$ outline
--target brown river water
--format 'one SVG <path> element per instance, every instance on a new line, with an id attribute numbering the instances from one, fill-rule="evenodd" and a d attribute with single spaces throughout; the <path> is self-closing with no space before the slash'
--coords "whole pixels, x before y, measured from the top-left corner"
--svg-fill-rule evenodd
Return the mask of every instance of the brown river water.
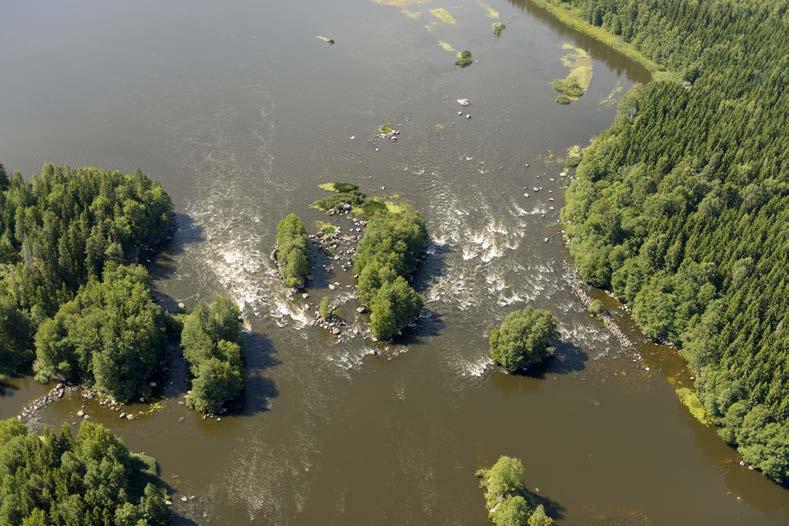
<path id="1" fill-rule="evenodd" d="M 563 201 L 561 164 L 549 162 L 574 144 L 584 144 L 612 123 L 617 102 L 634 83 L 648 80 L 645 71 L 603 46 L 564 27 L 542 10 L 521 2 L 362 0 L 98 1 L 56 0 L 49 2 L 4 2 L 0 9 L 0 161 L 30 176 L 46 161 L 142 171 L 161 181 L 174 200 L 180 226 L 173 244 L 150 266 L 160 298 L 168 306 L 226 293 L 241 305 L 247 326 L 246 389 L 240 411 L 219 421 L 204 420 L 178 403 L 188 387 L 175 352 L 160 410 L 132 421 L 119 420 L 116 413 L 88 403 L 90 417 L 108 425 L 132 447 L 155 456 L 174 495 L 174 510 L 183 524 L 361 525 L 440 524 L 484 525 L 488 522 L 474 471 L 506 453 L 524 460 L 527 485 L 564 525 L 780 525 L 789 522 L 787 491 L 739 464 L 739 456 L 680 406 L 672 384 L 691 382 L 674 350 L 646 343 L 620 311 L 615 324 L 636 343 L 628 348 L 601 321 L 587 315 L 572 280 L 557 218 Z M 317 184 L 334 180 L 353 181 L 370 193 L 397 194 L 424 213 L 433 242 L 416 280 L 430 312 L 389 351 L 359 336 L 340 341 L 314 325 L 301 297 L 289 297 L 269 258 L 276 220 L 293 210 L 310 223 L 325 218 L 307 206 L 322 194 Z M 563 337 L 556 359 L 539 375 L 510 377 L 491 368 L 486 357 L 488 330 L 510 311 L 527 303 L 554 312 Z M 566 75 L 564 42 L 589 51 L 594 75 L 587 94 L 569 106 L 556 105 L 550 81 Z M 0 417 L 10 417 L 49 388 L 22 377 L 0 399 Z M 353 277 L 341 272 L 317 278 L 309 303 L 324 295 L 348 297 Z M 39 416 L 40 426 L 77 421 L 78 398 L 49 405 Z M 439 41 L 473 52 L 478 62 L 461 71 Z M 402 132 L 397 143 L 367 140 L 387 121 Z M 509 25 L 499 40 L 492 37 L 490 7 Z M 444 23 L 429 11 L 442 6 L 457 23 Z M 464 96 L 473 102 L 467 109 L 456 104 Z M 335 38 L 332 47 L 315 36 Z M 351 307 L 348 320 L 360 323 Z"/>

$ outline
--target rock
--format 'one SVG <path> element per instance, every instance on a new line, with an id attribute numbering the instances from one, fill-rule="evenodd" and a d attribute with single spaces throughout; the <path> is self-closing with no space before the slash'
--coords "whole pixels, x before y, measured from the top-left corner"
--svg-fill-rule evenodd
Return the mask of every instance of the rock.
<path id="1" fill-rule="evenodd" d="M 184 310 L 185 308 L 185 304 L 183 302 L 179 302 L 178 305 L 177 305 L 180 310 Z"/>
<path id="2" fill-rule="evenodd" d="M 548 238 L 546 238 L 548 237 L 544 238 L 544 242 L 547 243 L 548 242 Z"/>
<path id="3" fill-rule="evenodd" d="M 310 274 L 306 276 L 306 278 L 308 281 L 312 281 L 314 280 L 314 276 Z"/>
<path id="4" fill-rule="evenodd" d="M 360 306 L 356 308 L 357 313 L 364 313 L 366 310 L 367 309 L 363 306 Z"/>
<path id="5" fill-rule="evenodd" d="M 153 381 L 151 381 L 150 383 L 149 381 L 149 386 L 154 388 L 157 387 L 157 382 Z"/>
<path id="6" fill-rule="evenodd" d="M 129 420 L 134 420 L 135 417 L 134 416 L 132 413 L 130 413 L 126 415 L 126 419 Z"/>
<path id="7" fill-rule="evenodd" d="M 522 194 L 527 198 L 531 196 L 529 195 L 531 194 L 527 193 Z"/>
<path id="8" fill-rule="evenodd" d="M 330 290 L 335 290 L 335 288 L 336 288 L 334 284 L 329 284 L 328 287 Z"/>
<path id="9" fill-rule="evenodd" d="M 169 506 L 173 506 L 171 505 L 173 504 L 171 500 L 165 500 L 165 505 Z"/>
<path id="10" fill-rule="evenodd" d="M 465 117 L 467 119 L 471 119 L 471 115 L 470 114 L 466 114 Z"/>
<path id="11" fill-rule="evenodd" d="M 188 501 L 188 497 L 187 496 L 184 496 L 180 497 L 180 499 L 182 502 L 186 502 Z"/>
<path id="12" fill-rule="evenodd" d="M 341 331 L 340 328 L 335 326 L 336 327 L 333 327 L 331 332 L 332 332 L 333 335 L 339 335 Z"/>
<path id="13" fill-rule="evenodd" d="M 83 416 L 83 420 L 84 419 L 86 420 L 90 418 L 88 414 L 84 414 Z"/>
<path id="14" fill-rule="evenodd" d="M 124 419 L 126 417 L 126 413 L 125 412 L 121 412 L 119 415 L 120 420 L 121 419 Z"/>
<path id="15" fill-rule="evenodd" d="M 309 294 L 307 293 L 303 293 L 302 296 L 303 299 L 305 299 L 309 298 Z"/>
<path id="16" fill-rule="evenodd" d="M 459 104 L 462 106 L 469 106 L 470 104 L 470 100 L 467 98 L 460 98 L 462 99 L 457 99 L 458 104 Z"/>
<path id="17" fill-rule="evenodd" d="M 460 117 L 461 115 L 462 117 L 463 113 L 462 111 L 458 111 L 457 113 Z"/>
<path id="18" fill-rule="evenodd" d="M 75 414 L 79 417 L 83 417 L 85 413 L 83 410 L 80 410 Z"/>

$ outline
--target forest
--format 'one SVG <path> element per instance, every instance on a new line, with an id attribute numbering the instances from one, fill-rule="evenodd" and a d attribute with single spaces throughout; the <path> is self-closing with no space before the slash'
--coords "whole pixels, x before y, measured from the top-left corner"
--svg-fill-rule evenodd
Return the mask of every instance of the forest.
<path id="1" fill-rule="evenodd" d="M 647 336 L 676 345 L 695 376 L 698 398 L 723 439 L 738 448 L 745 461 L 779 483 L 789 481 L 789 383 L 787 379 L 789 337 L 783 330 L 789 314 L 786 283 L 789 207 L 787 169 L 789 98 L 785 89 L 789 67 L 789 25 L 786 2 L 745 0 L 565 0 L 560 2 L 591 24 L 621 37 L 653 61 L 676 74 L 674 80 L 653 81 L 633 89 L 621 103 L 614 124 L 586 147 L 562 213 L 563 226 L 570 240 L 569 248 L 582 278 L 591 285 L 606 288 L 632 307 L 633 316 Z"/>
<path id="2" fill-rule="evenodd" d="M 41 381 L 59 377 L 96 387 L 105 394 L 125 400 L 148 391 L 148 380 L 160 358 L 164 343 L 163 311 L 152 301 L 147 270 L 138 266 L 129 266 L 167 240 L 173 226 L 172 202 L 160 185 L 138 171 L 130 175 L 88 167 L 75 169 L 47 164 L 28 183 L 17 171 L 10 178 L 0 164 L 0 371 L 2 375 L 28 371 L 35 358 L 34 370 Z"/>

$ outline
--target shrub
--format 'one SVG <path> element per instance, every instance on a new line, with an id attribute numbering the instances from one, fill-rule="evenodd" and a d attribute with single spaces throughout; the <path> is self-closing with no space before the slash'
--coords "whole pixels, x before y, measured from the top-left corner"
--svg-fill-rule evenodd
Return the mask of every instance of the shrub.
<path id="1" fill-rule="evenodd" d="M 296 214 L 289 213 L 277 224 L 277 249 L 276 256 L 280 271 L 287 286 L 302 288 L 309 271 L 310 241 L 303 222 Z"/>
<path id="2" fill-rule="evenodd" d="M 457 59 L 454 64 L 459 67 L 464 68 L 472 64 L 473 63 L 473 59 L 471 51 L 467 50 L 463 50 L 457 54 Z"/>

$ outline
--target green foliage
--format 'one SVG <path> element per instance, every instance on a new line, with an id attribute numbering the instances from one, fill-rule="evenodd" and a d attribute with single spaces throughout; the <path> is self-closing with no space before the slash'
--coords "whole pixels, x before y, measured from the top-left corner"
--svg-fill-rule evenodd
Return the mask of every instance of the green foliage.
<path id="1" fill-rule="evenodd" d="M 318 185 L 321 189 L 337 193 L 344 193 L 353 192 L 359 190 L 359 186 L 350 183 L 338 182 L 331 182 L 329 183 L 325 183 Z"/>
<path id="2" fill-rule="evenodd" d="M 276 256 L 280 271 L 287 286 L 302 288 L 309 271 L 310 241 L 303 222 L 295 213 L 289 213 L 277 224 L 277 249 Z"/>
<path id="3" fill-rule="evenodd" d="M 408 283 L 424 251 L 428 238 L 422 215 L 403 206 L 399 212 L 391 212 L 385 209 L 371 217 L 367 225 L 363 238 L 359 243 L 354 271 L 360 275 L 357 284 L 357 292 L 361 302 L 370 306 L 371 314 L 371 331 L 376 338 L 390 339 L 404 326 L 417 315 L 423 304 L 422 298 Z"/>
<path id="4" fill-rule="evenodd" d="M 476 471 L 476 476 L 480 478 L 480 487 L 485 490 L 484 496 L 486 505 L 492 522 L 497 526 L 549 526 L 553 525 L 553 520 L 546 515 L 542 504 L 534 508 L 523 481 L 524 469 L 523 465 L 519 459 L 502 455 L 491 468 L 482 468 Z"/>
<path id="5" fill-rule="evenodd" d="M 36 358 L 34 368 L 37 380 L 44 381 L 60 378 L 76 383 L 86 383 L 118 400 L 127 400 L 150 391 L 148 383 L 161 359 L 164 348 L 165 321 L 161 308 L 153 302 L 148 274 L 142 267 L 106 265 L 102 280 L 91 279 L 79 292 L 74 299 L 62 305 L 53 318 L 44 321 L 35 336 Z"/>
<path id="6" fill-rule="evenodd" d="M 75 525 L 92 524 L 107 524 L 135 526 L 146 525 L 156 526 L 169 524 L 169 516 L 163 482 L 109 430 L 100 425 L 83 422 L 75 438 L 65 424 L 59 433 L 47 430 L 43 436 L 31 435 L 22 424 L 11 420 L 0 421 L 0 524 L 12 526 L 16 525 L 35 526 L 53 524 Z"/>
<path id="7" fill-rule="evenodd" d="M 9 180 L 4 169 L 0 169 L 0 342 L 2 349 L 0 369 L 9 367 L 21 370 L 29 366 L 32 355 L 31 335 L 46 318 L 55 315 L 62 304 L 72 299 L 87 281 L 100 279 L 107 264 L 117 265 L 136 262 L 142 250 L 154 248 L 166 238 L 172 227 L 172 205 L 169 197 L 159 185 L 139 172 L 129 175 L 92 168 L 71 169 L 65 166 L 56 167 L 48 164 L 28 184 L 17 171 Z"/>
<path id="8" fill-rule="evenodd" d="M 459 67 L 464 68 L 470 65 L 474 62 L 472 54 L 470 50 L 465 50 L 457 53 L 457 59 L 454 64 Z"/>
<path id="9" fill-rule="evenodd" d="M 319 306 L 319 314 L 322 319 L 327 320 L 333 318 L 334 313 L 330 306 L 330 301 L 328 296 L 324 296 L 321 300 Z"/>
<path id="10" fill-rule="evenodd" d="M 576 80 L 572 79 L 556 79 L 552 84 L 555 90 L 569 98 L 576 98 L 581 96 L 584 94 L 584 90 Z"/>
<path id="11" fill-rule="evenodd" d="M 495 38 L 499 38 L 501 35 L 504 29 L 506 29 L 506 25 L 504 23 L 498 22 L 494 22 L 492 25 L 493 33 Z"/>
<path id="12" fill-rule="evenodd" d="M 604 311 L 604 306 L 601 300 L 595 298 L 590 304 L 588 308 L 588 312 L 594 315 L 598 315 Z"/>
<path id="13" fill-rule="evenodd" d="M 316 200 L 311 206 L 323 212 L 327 212 L 331 210 L 336 210 L 341 208 L 345 205 L 355 206 L 359 206 L 364 204 L 366 200 L 366 195 L 356 190 L 352 190 L 344 192 L 336 192 L 331 195 Z"/>
<path id="14" fill-rule="evenodd" d="M 559 95 L 554 101 L 558 104 L 565 105 L 569 105 L 572 101 L 572 99 L 571 99 L 565 95 Z"/>
<path id="15" fill-rule="evenodd" d="M 785 119 L 789 106 L 785 90 L 786 44 L 789 39 L 785 3 L 777 0 L 715 0 L 689 3 L 683 0 L 656 0 L 648 3 L 625 0 L 568 0 L 563 2 L 590 24 L 618 36 L 648 58 L 684 75 L 684 82 L 655 82 L 633 89 L 621 103 L 615 124 L 587 148 L 568 193 L 562 220 L 570 241 L 569 247 L 583 280 L 612 290 L 619 298 L 632 304 L 634 317 L 647 335 L 676 344 L 695 375 L 698 398 L 727 441 L 737 446 L 747 461 L 778 482 L 789 480 L 789 385 L 786 360 L 789 337 L 784 329 L 789 308 L 786 284 L 787 222 L 789 218 L 789 184 L 786 177 Z"/>
<path id="16" fill-rule="evenodd" d="M 201 301 L 184 320 L 181 338 L 181 346 L 193 377 L 191 393 L 188 398 L 188 405 L 197 411 L 213 414 L 219 412 L 226 402 L 238 398 L 243 388 L 243 361 L 241 351 L 241 336 L 242 324 L 238 307 L 226 297 L 218 296 L 210 306 Z"/>
<path id="17" fill-rule="evenodd" d="M 697 394 L 691 389 L 686 387 L 676 388 L 676 393 L 681 402 L 696 419 L 701 423 L 705 425 L 710 425 L 712 423 L 708 416 L 704 407 L 699 400 Z"/>
<path id="18" fill-rule="evenodd" d="M 510 372 L 525 370 L 552 355 L 553 351 L 552 346 L 558 337 L 555 318 L 547 311 L 526 306 L 523 310 L 510 313 L 505 319 L 500 326 L 492 330 L 489 339 L 489 357 L 498 365 Z"/>

